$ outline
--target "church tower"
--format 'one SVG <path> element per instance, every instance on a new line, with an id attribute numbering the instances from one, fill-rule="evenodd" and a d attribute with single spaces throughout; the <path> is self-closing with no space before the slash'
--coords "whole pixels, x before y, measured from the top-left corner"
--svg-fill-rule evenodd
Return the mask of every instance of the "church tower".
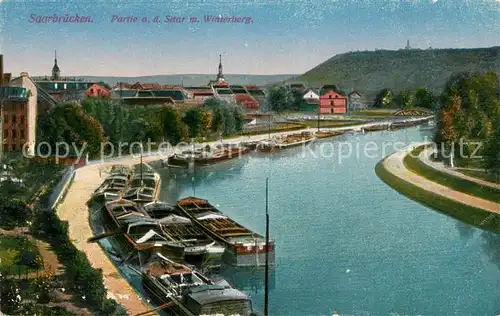
<path id="1" fill-rule="evenodd" d="M 55 54 L 54 65 L 52 69 L 52 80 L 59 80 L 60 78 L 60 70 L 57 63 L 57 54 L 55 50 Z"/>
<path id="2" fill-rule="evenodd" d="M 223 69 L 221 55 L 219 55 L 220 59 L 220 62 L 218 68 L 218 73 L 216 79 L 218 82 L 225 81 L 225 79 L 223 73 Z"/>

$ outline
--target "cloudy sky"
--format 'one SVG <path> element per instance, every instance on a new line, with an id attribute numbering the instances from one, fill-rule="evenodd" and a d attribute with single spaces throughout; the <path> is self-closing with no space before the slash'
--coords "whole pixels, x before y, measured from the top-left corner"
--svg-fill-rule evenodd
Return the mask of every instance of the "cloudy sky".
<path id="1" fill-rule="evenodd" d="M 163 74 L 195 74 L 216 72 L 219 54 L 223 55 L 225 73 L 240 74 L 294 74 L 304 72 L 336 54 L 357 50 L 402 49 L 408 39 L 412 48 L 487 47 L 500 45 L 500 2 L 496 0 L 361 0 L 357 1 L 315 0 L 138 0 L 85 0 L 73 1 L 51 0 L 0 0 L 0 50 L 4 55 L 5 70 L 14 74 L 27 71 L 32 75 L 50 74 L 56 48 L 62 75 L 99 75 L 132 76 Z M 60 16 L 91 16 L 94 23 L 32 23 L 32 17 L 49 16 Z M 252 23 L 247 24 L 202 22 L 204 15 L 252 17 Z M 199 23 L 164 23 L 165 16 L 198 17 Z M 122 16 L 134 15 L 139 19 L 137 23 L 111 23 L 113 15 Z M 161 23 L 153 23 L 154 16 L 159 16 Z M 147 17 L 150 23 L 142 23 L 142 17 Z"/>

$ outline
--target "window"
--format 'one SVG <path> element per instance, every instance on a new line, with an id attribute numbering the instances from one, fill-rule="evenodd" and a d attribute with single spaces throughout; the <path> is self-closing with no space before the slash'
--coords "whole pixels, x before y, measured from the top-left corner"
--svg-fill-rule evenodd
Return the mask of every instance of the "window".
<path id="1" fill-rule="evenodd" d="M 24 130 L 20 130 L 20 138 L 23 139 L 24 139 L 25 135 L 24 134 Z"/>
<path id="2" fill-rule="evenodd" d="M 65 82 L 64 87 L 64 89 L 67 89 L 67 84 Z"/>
<path id="3" fill-rule="evenodd" d="M 12 114 L 12 123 L 14 123 L 15 124 L 17 120 L 17 115 L 16 114 Z"/>
<path id="4" fill-rule="evenodd" d="M 20 118 L 20 123 L 23 124 L 24 124 L 24 115 L 21 115 Z"/>
<path id="5" fill-rule="evenodd" d="M 4 134 L 3 132 L 4 135 L 3 136 L 4 138 L 8 138 L 8 133 L 9 135 L 8 130 L 9 129 L 4 129 Z"/>
<path id="6" fill-rule="evenodd" d="M 16 138 L 17 135 L 15 134 L 17 134 L 15 129 L 12 129 L 12 138 Z"/>
<path id="7" fill-rule="evenodd" d="M 90 89 L 90 93 L 93 94 L 94 94 L 94 90 L 92 89 Z"/>
<path id="8" fill-rule="evenodd" d="M 334 101 L 331 101 L 330 104 L 332 107 L 334 105 Z"/>
<path id="9" fill-rule="evenodd" d="M 332 95 L 329 95 L 329 99 L 333 98 L 332 97 Z"/>
<path id="10" fill-rule="evenodd" d="M 58 89 L 58 83 L 54 83 L 54 88 L 57 89 Z"/>

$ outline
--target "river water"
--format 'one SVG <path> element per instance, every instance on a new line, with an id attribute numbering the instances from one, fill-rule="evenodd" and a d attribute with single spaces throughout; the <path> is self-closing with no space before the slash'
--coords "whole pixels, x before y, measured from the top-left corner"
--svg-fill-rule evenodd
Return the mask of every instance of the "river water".
<path id="1" fill-rule="evenodd" d="M 306 148 L 296 148 L 273 154 L 253 153 L 236 160 L 194 170 L 193 174 L 159 168 L 162 179 L 161 200 L 174 202 L 183 197 L 194 195 L 208 200 L 226 214 L 245 226 L 263 235 L 265 231 L 265 179 L 269 177 L 269 199 L 270 233 L 276 244 L 276 264 L 270 275 L 270 289 L 269 308 L 270 315 L 298 316 L 311 315 L 331 315 L 335 312 L 345 315 L 437 315 L 491 316 L 500 314 L 500 235 L 483 231 L 430 209 L 401 195 L 381 181 L 374 172 L 375 166 L 382 158 L 407 144 L 426 140 L 430 132 L 416 127 L 411 129 L 345 135 L 320 141 Z M 250 295 L 255 309 L 262 312 L 264 301 L 264 269 L 227 269 L 222 270 L 223 277 L 234 286 Z M 120 260 L 110 254 L 122 273 L 142 296 L 140 277 L 127 265 L 119 265 Z M 111 245 L 109 240 L 104 239 L 100 242 L 110 253 Z"/>
<path id="2" fill-rule="evenodd" d="M 176 171 L 161 170 L 163 180 L 161 198 L 170 202 L 192 195 L 207 199 L 230 217 L 261 234 L 265 233 L 265 179 L 269 177 L 269 197 L 270 233 L 276 244 L 276 266 L 271 275 L 269 310 L 271 315 L 331 315 L 336 312 L 346 315 L 500 315 L 500 235 L 483 231 L 432 210 L 399 194 L 381 181 L 374 172 L 375 166 L 383 157 L 402 147 L 398 142 L 408 143 L 422 141 L 431 134 L 416 126 L 405 130 L 352 134 L 318 142 L 307 148 L 297 148 L 273 154 L 252 153 L 238 160 L 194 170 L 194 175 Z M 264 293 L 263 270 L 235 269 L 223 272 L 226 279 L 251 296 L 255 309 L 263 311 Z M 350 144 L 353 154 L 348 157 Z M 363 148 L 370 148 L 366 155 Z M 339 151 L 345 158 L 339 159 Z"/>

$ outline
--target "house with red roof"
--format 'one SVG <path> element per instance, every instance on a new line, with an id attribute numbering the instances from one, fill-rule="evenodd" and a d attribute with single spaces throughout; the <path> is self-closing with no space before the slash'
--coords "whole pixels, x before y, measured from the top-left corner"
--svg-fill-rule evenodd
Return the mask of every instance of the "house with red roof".
<path id="1" fill-rule="evenodd" d="M 98 84 L 93 84 L 85 91 L 84 96 L 90 98 L 105 98 L 110 96 L 111 92 L 112 91 L 110 91 L 104 87 Z"/>
<path id="2" fill-rule="evenodd" d="M 236 103 L 243 107 L 246 110 L 258 110 L 260 107 L 260 105 L 251 95 L 242 93 L 238 93 L 236 94 L 235 95 L 235 99 Z"/>
<path id="3" fill-rule="evenodd" d="M 330 91 L 320 96 L 320 114 L 345 114 L 347 111 L 347 97 L 333 90 Z"/>

